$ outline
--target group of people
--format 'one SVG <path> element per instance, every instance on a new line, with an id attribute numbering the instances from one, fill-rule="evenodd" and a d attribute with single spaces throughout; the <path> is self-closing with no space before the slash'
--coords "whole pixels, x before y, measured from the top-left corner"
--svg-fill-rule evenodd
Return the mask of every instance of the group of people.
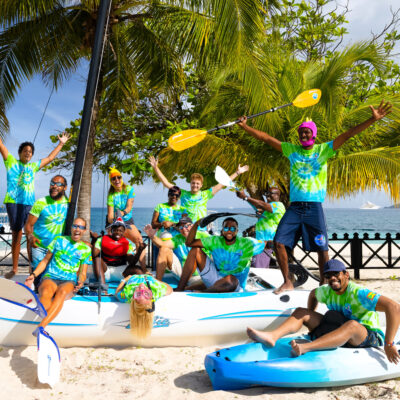
<path id="1" fill-rule="evenodd" d="M 143 228 L 153 244 L 156 256 L 156 278 L 146 272 L 146 251 L 143 239 L 132 218 L 132 210 L 135 194 L 133 187 L 124 183 L 120 172 L 113 167 L 109 173 L 110 185 L 107 204 L 106 234 L 93 240 L 92 245 L 82 239 L 87 227 L 84 218 L 76 218 L 73 224 L 71 236 L 62 236 L 68 203 L 65 193 L 68 183 L 62 175 L 51 178 L 49 195 L 34 202 L 34 174 L 54 159 L 68 138 L 65 134 L 59 136 L 59 144 L 48 157 L 35 163 L 30 162 L 34 151 L 33 143 L 26 142 L 20 145 L 18 162 L 0 140 L 0 148 L 7 170 L 7 193 L 5 201 L 13 235 L 13 269 L 6 277 L 11 278 L 17 271 L 22 229 L 25 225 L 32 271 L 25 283 L 38 287 L 40 298 L 48 313 L 38 326 L 42 330 L 60 311 L 64 301 L 81 288 L 87 277 L 88 267 L 92 265 L 95 276 L 102 282 L 122 278 L 116 292 L 118 300 L 131 303 L 131 328 L 140 338 L 148 335 L 152 325 L 156 300 L 172 292 L 172 288 L 162 281 L 165 271 L 170 270 L 179 280 L 176 291 L 191 289 L 212 292 L 232 292 L 245 290 L 251 260 L 274 251 L 284 279 L 283 285 L 276 290 L 277 294 L 294 288 L 289 274 L 287 248 L 293 249 L 301 237 L 305 250 L 318 252 L 320 287 L 311 292 L 307 309 L 297 309 L 283 325 L 272 332 L 260 332 L 249 328 L 248 335 L 254 340 L 273 345 L 280 336 L 297 331 L 303 324 L 310 329 L 315 340 L 307 344 L 292 342 L 293 351 L 299 355 L 311 350 L 345 344 L 362 347 L 385 343 L 385 351 L 390 361 L 397 362 L 399 358 L 393 339 L 399 325 L 399 305 L 388 298 L 362 288 L 350 281 L 344 265 L 336 260 L 329 260 L 327 230 L 322 205 L 326 194 L 327 172 L 327 160 L 349 139 L 386 116 L 391 110 L 391 104 L 382 102 L 377 108 L 371 107 L 371 117 L 364 122 L 346 131 L 331 142 L 316 145 L 317 127 L 313 121 L 304 121 L 298 128 L 300 145 L 282 142 L 272 136 L 248 126 L 246 117 L 241 117 L 239 126 L 255 138 L 268 144 L 290 160 L 290 207 L 286 210 L 280 199 L 280 190 L 276 187 L 269 187 L 264 200 L 253 198 L 239 190 L 236 195 L 256 208 L 259 219 L 255 227 L 255 238 L 238 236 L 238 223 L 232 216 L 223 220 L 221 235 L 209 235 L 201 223 L 207 212 L 207 202 L 224 187 L 219 184 L 203 191 L 203 177 L 196 173 L 191 176 L 190 190 L 185 190 L 168 181 L 158 166 L 158 158 L 150 157 L 149 162 L 161 182 L 168 190 L 168 201 L 155 207 L 151 223 Z M 376 311 L 385 311 L 387 318 L 386 336 L 379 328 Z M 318 301 L 325 304 L 337 314 L 328 313 L 324 316 L 314 312 Z M 235 173 L 230 176 L 232 180 L 249 169 L 239 165 Z"/>

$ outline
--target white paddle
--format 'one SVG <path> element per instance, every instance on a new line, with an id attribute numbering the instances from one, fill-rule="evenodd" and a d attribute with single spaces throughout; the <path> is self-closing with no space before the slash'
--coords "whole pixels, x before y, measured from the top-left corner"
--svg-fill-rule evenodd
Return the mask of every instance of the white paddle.
<path id="1" fill-rule="evenodd" d="M 215 178 L 218 183 L 223 185 L 229 188 L 233 189 L 237 191 L 241 191 L 240 190 L 231 179 L 230 177 L 224 169 L 219 166 L 216 166 L 215 171 Z M 254 210 L 258 213 L 258 211 L 256 206 L 252 205 L 254 204 L 249 203 Z M 259 218 L 262 217 L 258 214 L 257 213 L 257 217 Z"/>
<path id="2" fill-rule="evenodd" d="M 53 338 L 42 328 L 39 328 L 39 330 L 37 338 L 38 356 L 37 373 L 39 382 L 48 384 L 53 387 L 59 380 L 60 372 L 60 353 L 57 345 Z"/>

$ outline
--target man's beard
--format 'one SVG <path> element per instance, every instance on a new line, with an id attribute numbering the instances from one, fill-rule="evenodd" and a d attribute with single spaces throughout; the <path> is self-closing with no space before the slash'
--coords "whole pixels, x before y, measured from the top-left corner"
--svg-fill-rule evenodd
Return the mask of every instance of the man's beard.
<path id="1" fill-rule="evenodd" d="M 60 192 L 55 196 L 54 197 L 51 193 L 51 190 L 49 193 L 51 198 L 54 200 L 58 200 L 62 198 L 64 195 L 65 197 L 65 191 L 61 192 Z"/>

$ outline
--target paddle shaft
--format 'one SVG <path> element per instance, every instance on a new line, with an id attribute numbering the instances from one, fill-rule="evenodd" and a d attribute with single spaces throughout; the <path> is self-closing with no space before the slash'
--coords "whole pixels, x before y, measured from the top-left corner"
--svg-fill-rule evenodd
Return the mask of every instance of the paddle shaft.
<path id="1" fill-rule="evenodd" d="M 274 112 L 280 109 L 293 105 L 293 102 L 287 104 L 276 107 L 274 107 L 268 110 L 255 114 L 248 116 L 247 115 L 247 120 L 269 113 Z M 239 123 L 242 121 L 239 119 L 236 120 L 219 126 L 217 126 L 209 130 L 207 130 L 207 134 L 212 132 L 220 129 L 224 129 Z"/>

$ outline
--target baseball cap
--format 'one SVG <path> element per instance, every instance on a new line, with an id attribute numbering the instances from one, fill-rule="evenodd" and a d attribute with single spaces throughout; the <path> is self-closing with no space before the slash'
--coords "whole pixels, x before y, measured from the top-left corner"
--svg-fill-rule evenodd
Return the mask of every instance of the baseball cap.
<path id="1" fill-rule="evenodd" d="M 182 216 L 184 217 L 181 217 L 178 223 L 178 225 L 182 224 L 186 224 L 188 223 L 193 224 L 193 222 L 191 218 L 187 216 Z"/>
<path id="2" fill-rule="evenodd" d="M 331 259 L 327 261 L 324 266 L 324 273 L 346 271 L 346 267 L 345 266 L 340 260 L 335 259 Z"/>

